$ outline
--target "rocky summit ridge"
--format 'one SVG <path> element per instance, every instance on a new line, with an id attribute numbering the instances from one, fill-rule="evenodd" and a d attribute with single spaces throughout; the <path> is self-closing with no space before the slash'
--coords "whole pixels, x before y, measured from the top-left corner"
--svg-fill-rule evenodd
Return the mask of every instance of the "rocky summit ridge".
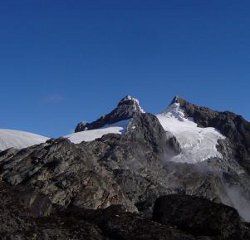
<path id="1" fill-rule="evenodd" d="M 192 104 L 177 96 L 171 103 L 169 109 L 161 114 L 154 115 L 143 111 L 137 99 L 127 96 L 118 103 L 114 110 L 95 121 L 90 123 L 77 125 L 75 134 L 87 133 L 110 128 L 114 124 L 123 121 L 128 121 L 124 131 L 117 133 L 108 132 L 90 141 L 82 141 L 76 145 L 68 138 L 50 139 L 43 143 L 20 149 L 11 148 L 0 152 L 0 227 L 1 239 L 102 239 L 108 240 L 123 239 L 127 240 L 131 239 L 202 240 L 245 240 L 250 239 L 250 197 L 249 153 L 250 135 L 249 122 L 234 113 L 214 111 L 210 109 Z M 201 159 L 200 147 L 206 153 Z"/>
<path id="2" fill-rule="evenodd" d="M 141 107 L 138 100 L 135 98 L 128 95 L 127 95 L 119 101 L 117 107 L 108 114 L 102 116 L 98 119 L 97 120 L 90 123 L 85 123 L 81 122 L 76 126 L 75 131 L 76 132 L 87 130 L 96 129 L 103 127 L 103 126 L 112 124 L 123 120 L 127 120 L 131 118 L 135 115 L 137 114 L 144 113 L 144 111 Z"/>

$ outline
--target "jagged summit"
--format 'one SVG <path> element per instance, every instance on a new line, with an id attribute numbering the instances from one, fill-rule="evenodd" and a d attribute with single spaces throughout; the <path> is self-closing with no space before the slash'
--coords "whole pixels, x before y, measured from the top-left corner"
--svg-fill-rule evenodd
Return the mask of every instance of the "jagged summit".
<path id="1" fill-rule="evenodd" d="M 127 120 L 133 117 L 134 115 L 144 113 L 144 111 L 141 107 L 138 100 L 135 98 L 129 95 L 126 96 L 120 100 L 116 108 L 109 113 L 90 123 L 84 123 L 82 122 L 78 124 L 75 130 L 75 132 L 77 132 L 94 129 L 100 128 L 106 126 L 104 125 L 109 125 L 120 121 Z"/>

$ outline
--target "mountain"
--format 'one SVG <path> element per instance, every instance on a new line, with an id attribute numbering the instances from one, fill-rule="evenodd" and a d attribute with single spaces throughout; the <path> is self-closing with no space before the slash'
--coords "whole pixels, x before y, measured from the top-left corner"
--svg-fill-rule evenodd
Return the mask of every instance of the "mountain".
<path id="1" fill-rule="evenodd" d="M 167 137 L 167 147 L 162 145 L 162 152 L 159 156 L 165 172 L 158 181 L 162 186 L 162 182 L 167 183 L 167 188 L 171 193 L 182 192 L 193 195 L 202 196 L 235 207 L 245 219 L 250 219 L 250 187 L 248 183 L 249 179 L 249 149 L 248 145 L 250 141 L 249 136 L 249 123 L 240 116 L 229 112 L 219 112 L 192 104 L 181 98 L 175 97 L 167 108 L 156 116 Z M 136 125 L 132 123 L 139 115 L 149 115 L 140 109 L 139 101 L 129 96 L 124 98 L 112 112 L 91 123 L 87 123 L 86 126 L 90 126 L 92 130 L 84 129 L 76 134 L 88 135 L 93 131 L 106 131 L 112 118 L 112 126 L 119 125 L 121 118 L 117 117 L 117 112 L 124 112 L 122 120 L 126 121 L 126 126 L 133 125 L 133 129 L 137 129 Z M 123 110 L 121 111 L 119 107 L 126 98 L 131 99 Z M 131 134 L 131 127 L 130 130 L 124 126 L 119 133 Z M 128 114 L 127 108 L 131 109 L 137 103 L 132 114 Z M 102 125 L 96 124 L 101 121 Z"/>
<path id="2" fill-rule="evenodd" d="M 48 138 L 43 136 L 27 132 L 15 130 L 5 129 L 0 129 L 0 151 L 2 151 L 9 148 L 13 148 L 20 149 L 25 148 L 36 144 L 45 143 Z"/>
<path id="3" fill-rule="evenodd" d="M 21 236 L 18 229 L 23 229 L 23 237 L 32 237 L 30 231 L 34 227 L 37 239 L 48 239 L 68 239 L 74 235 L 76 239 L 154 239 L 182 239 L 250 239 L 250 226 L 242 221 L 250 221 L 249 133 L 250 135 L 249 123 L 240 116 L 227 112 L 219 112 L 192 104 L 181 98 L 175 97 L 164 111 L 156 115 L 143 111 L 138 100 L 130 96 L 125 96 L 114 110 L 91 123 L 78 123 L 75 133 L 56 139 L 51 139 L 43 143 L 19 150 L 13 148 L 0 152 L 0 186 L 2 194 L 5 194 L 0 203 L 4 207 L 2 222 L 5 231 L 13 236 Z M 14 224 L 12 228 L 6 225 L 6 217 Z M 26 209 L 27 215 L 23 215 L 18 209 Z M 4 206 L 12 206 L 8 212 Z M 21 215 L 23 223 L 17 222 Z M 121 209 L 114 205 L 123 205 Z"/>

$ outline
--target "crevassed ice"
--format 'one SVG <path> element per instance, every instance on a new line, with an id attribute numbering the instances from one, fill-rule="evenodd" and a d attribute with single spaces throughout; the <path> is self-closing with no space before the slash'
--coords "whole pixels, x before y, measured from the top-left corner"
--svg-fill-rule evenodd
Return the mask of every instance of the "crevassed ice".
<path id="1" fill-rule="evenodd" d="M 206 128 L 202 128 L 198 127 L 196 123 L 190 119 L 185 118 L 184 113 L 180 107 L 179 103 L 175 103 L 170 105 L 167 110 L 157 115 L 156 115 L 159 120 L 165 131 L 171 132 L 176 138 L 180 144 L 181 148 L 181 153 L 173 158 L 172 161 L 181 162 L 195 163 L 200 162 L 213 157 L 217 157 L 221 158 L 223 156 L 218 151 L 216 147 L 219 139 L 224 139 L 225 137 L 214 128 L 210 127 Z"/>

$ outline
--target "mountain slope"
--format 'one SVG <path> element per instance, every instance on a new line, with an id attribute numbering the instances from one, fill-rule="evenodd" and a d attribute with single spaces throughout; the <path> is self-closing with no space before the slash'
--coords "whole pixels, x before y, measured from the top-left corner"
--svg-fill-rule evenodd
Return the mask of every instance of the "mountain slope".
<path id="1" fill-rule="evenodd" d="M 62 138 L 49 140 L 45 143 L 27 148 L 20 151 L 11 149 L 0 153 L 0 183 L 7 183 L 16 193 L 25 207 L 32 210 L 37 217 L 51 214 L 58 209 L 66 209 L 70 207 L 93 209 L 105 208 L 115 204 L 121 204 L 129 211 L 140 212 L 141 216 L 151 217 L 156 199 L 163 195 L 175 194 L 190 195 L 206 198 L 214 202 L 223 203 L 235 208 L 243 219 L 250 221 L 250 177 L 246 167 L 241 163 L 248 160 L 242 156 L 235 154 L 238 145 L 234 138 L 219 129 L 217 125 L 201 125 L 202 119 L 208 119 L 212 116 L 219 118 L 225 114 L 210 110 L 203 113 L 201 119 L 197 117 L 203 108 L 186 103 L 181 103 L 179 98 L 175 99 L 165 112 L 155 115 L 142 111 L 138 101 L 130 97 L 125 97 L 112 112 L 97 120 L 84 126 L 82 130 Z M 235 126 L 235 136 L 243 130 L 237 127 L 248 123 L 243 121 Z M 224 124 L 227 125 L 229 119 L 225 118 Z M 242 133 L 248 135 L 247 129 Z M 243 151 L 246 145 L 242 143 Z M 192 117 L 195 111 L 196 118 Z"/>
<path id="2" fill-rule="evenodd" d="M 225 203 L 236 208 L 245 219 L 250 219 L 250 186 L 248 183 L 250 180 L 247 165 L 249 162 L 246 155 L 237 154 L 238 152 L 247 153 L 247 144 L 243 145 L 238 139 L 246 139 L 249 133 L 248 124 L 243 118 L 232 113 L 214 111 L 210 109 L 194 105 L 179 97 L 175 97 L 166 110 L 161 113 L 156 115 L 168 139 L 167 147 L 161 151 L 165 152 L 159 156 L 162 162 L 162 166 L 165 172 L 159 179 L 157 184 L 165 183 L 169 192 L 173 193 L 181 191 L 187 194 L 201 196 L 221 202 Z M 108 114 L 101 118 L 103 125 L 108 124 L 110 119 L 105 116 L 111 116 L 113 123 L 117 122 L 121 119 L 115 114 Z M 99 131 L 98 125 L 90 123 L 92 129 Z M 144 113 L 138 110 L 132 119 Z M 120 108 L 118 103 L 118 107 L 110 113 L 115 113 Z M 238 123 L 232 123 L 232 119 L 238 119 Z M 107 164 L 111 165 L 112 159 L 108 159 Z M 88 130 L 84 129 L 83 133 L 87 134 Z M 122 186 L 127 189 L 126 183 Z M 134 163 L 133 168 L 139 164 Z M 142 109 L 139 105 L 136 109 Z M 136 171 L 130 167 L 131 171 Z M 152 171 L 162 171 L 155 169 Z M 119 166 L 120 169 L 125 166 Z M 138 103 L 138 99 L 134 102 Z M 113 155 L 115 150 L 112 150 Z M 127 157 L 124 157 L 125 162 Z M 145 168 L 145 163 L 142 164 Z M 125 176 L 129 179 L 128 175 Z"/>

